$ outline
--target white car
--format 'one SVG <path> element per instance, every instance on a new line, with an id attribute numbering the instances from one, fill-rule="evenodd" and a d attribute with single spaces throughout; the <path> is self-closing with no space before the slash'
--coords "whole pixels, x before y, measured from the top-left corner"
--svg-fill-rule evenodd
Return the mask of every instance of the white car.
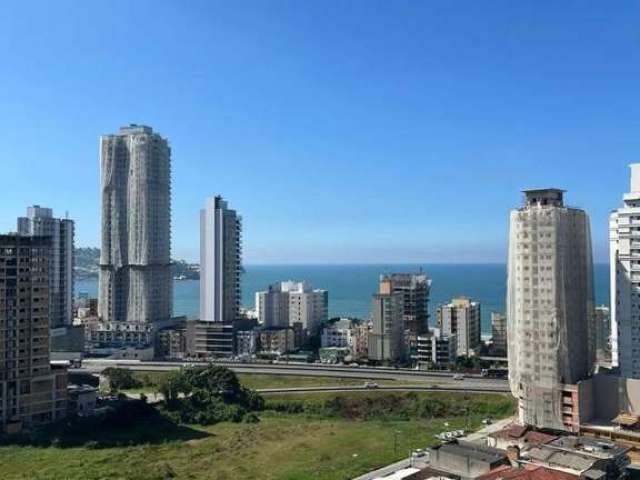
<path id="1" fill-rule="evenodd" d="M 454 380 L 464 380 L 465 377 L 464 374 L 454 374 L 453 377 Z"/>
<path id="2" fill-rule="evenodd" d="M 364 384 L 364 388 L 370 389 L 374 389 L 378 388 L 378 384 L 374 382 L 365 382 Z"/>

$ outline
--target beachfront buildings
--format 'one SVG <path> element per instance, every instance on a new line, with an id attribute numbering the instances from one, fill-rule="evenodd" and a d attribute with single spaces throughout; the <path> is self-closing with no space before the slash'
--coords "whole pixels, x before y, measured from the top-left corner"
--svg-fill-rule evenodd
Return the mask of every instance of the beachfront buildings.
<path id="1" fill-rule="evenodd" d="M 640 308 L 640 164 L 631 164 L 630 192 L 623 195 L 623 206 L 612 212 L 610 216 L 610 283 L 611 333 L 611 358 L 612 366 L 618 366 L 623 377 L 640 379 Z"/>
<path id="2" fill-rule="evenodd" d="M 481 344 L 481 314 L 480 303 L 472 301 L 464 297 L 453 298 L 449 304 L 439 306 L 437 310 L 437 324 L 443 335 L 447 337 L 456 336 L 457 342 L 456 352 L 458 356 L 470 356 L 474 355 Z"/>
<path id="3" fill-rule="evenodd" d="M 372 327 L 369 333 L 368 352 L 369 360 L 396 363 L 416 355 L 418 337 L 428 331 L 428 306 L 431 282 L 424 273 L 394 273 L 380 275 L 379 290 L 373 297 L 372 308 Z"/>
<path id="4" fill-rule="evenodd" d="M 593 274 L 589 219 L 584 210 L 564 206 L 562 190 L 555 189 L 525 190 L 524 206 L 511 211 L 510 220 L 507 302 L 509 378 L 512 393 L 518 399 L 520 422 L 542 428 L 574 430 L 572 407 L 574 401 L 573 386 L 590 375 L 593 364 L 592 324 L 594 313 Z"/>
<path id="5" fill-rule="evenodd" d="M 62 219 L 54 218 L 52 209 L 35 205 L 27 208 L 27 216 L 19 217 L 17 223 L 17 231 L 20 235 L 29 236 L 46 236 L 51 238 L 49 273 L 49 320 L 51 328 L 56 328 L 71 325 L 73 317 L 74 285 L 74 221 L 67 218 Z"/>
<path id="6" fill-rule="evenodd" d="M 281 327 L 292 327 L 298 324 L 309 335 L 316 335 L 320 333 L 321 326 L 328 320 L 328 291 L 320 289 L 315 289 L 306 281 L 301 282 L 287 281 L 270 285 L 266 291 L 260 291 L 255 293 L 256 303 L 256 309 L 259 323 L 266 328 Z"/>
<path id="7" fill-rule="evenodd" d="M 234 210 L 230 209 L 221 196 L 207 198 L 205 208 L 200 211 L 200 319 L 187 321 L 187 349 L 190 355 L 203 358 L 216 357 L 228 357 L 234 354 L 236 347 L 234 325 L 240 318 L 242 251 L 241 237 L 242 231 L 241 217 Z"/>
<path id="8" fill-rule="evenodd" d="M 493 356 L 505 357 L 507 354 L 507 346 L 508 342 L 507 335 L 507 318 L 505 314 L 497 312 L 491 312 L 492 337 L 491 352 Z"/>
<path id="9" fill-rule="evenodd" d="M 102 209 L 102 244 L 100 262 L 98 314 L 104 322 L 121 322 L 150 324 L 170 320 L 172 313 L 172 283 L 170 261 L 171 231 L 171 152 L 168 141 L 153 131 L 151 127 L 133 124 L 120 129 L 118 133 L 101 137 L 100 146 Z"/>
<path id="10" fill-rule="evenodd" d="M 210 322 L 232 323 L 240 317 L 241 287 L 240 281 L 242 265 L 241 260 L 242 247 L 241 242 L 242 225 L 240 216 L 233 210 L 229 208 L 227 203 L 220 195 L 207 199 L 205 208 L 201 210 L 200 219 L 200 320 Z"/>
<path id="11" fill-rule="evenodd" d="M 59 419 L 66 415 L 67 375 L 66 368 L 50 365 L 49 340 L 49 273 L 51 250 L 51 237 L 0 235 L 0 432 L 13 432 Z"/>

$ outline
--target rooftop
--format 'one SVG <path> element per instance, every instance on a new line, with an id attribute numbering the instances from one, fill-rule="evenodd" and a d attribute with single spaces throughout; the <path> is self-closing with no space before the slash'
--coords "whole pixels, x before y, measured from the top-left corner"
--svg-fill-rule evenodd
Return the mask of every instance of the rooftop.
<path id="1" fill-rule="evenodd" d="M 459 440 L 433 447 L 432 447 L 431 451 L 438 451 L 467 458 L 471 458 L 482 462 L 493 463 L 503 460 L 506 456 L 505 452 L 501 450 L 489 447 L 482 446 L 474 443 Z"/>
<path id="2" fill-rule="evenodd" d="M 564 472 L 556 471 L 540 466 L 530 465 L 526 465 L 522 467 L 501 466 L 491 472 L 481 476 L 476 480 L 564 480 L 574 480 L 579 478 L 578 476 Z"/>

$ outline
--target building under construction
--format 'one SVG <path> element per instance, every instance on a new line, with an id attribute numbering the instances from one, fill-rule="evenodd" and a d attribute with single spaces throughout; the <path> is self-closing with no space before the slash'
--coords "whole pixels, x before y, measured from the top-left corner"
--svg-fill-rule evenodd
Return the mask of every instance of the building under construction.
<path id="1" fill-rule="evenodd" d="M 99 315 L 104 322 L 153 323 L 170 320 L 172 312 L 172 282 L 170 264 L 171 215 L 170 166 L 171 151 L 167 141 L 147 126 L 131 125 L 123 128 L 116 134 L 101 137 L 102 236 L 99 287 Z"/>
<path id="2" fill-rule="evenodd" d="M 510 226 L 507 304 L 509 348 L 509 376 L 512 393 L 518 399 L 520 422 L 538 427 L 575 431 L 579 422 L 578 402 L 575 385 L 589 377 L 594 361 L 593 339 L 591 334 L 594 312 L 593 275 L 589 218 L 583 210 L 564 206 L 563 191 L 556 189 L 526 190 L 524 207 L 511 211 Z"/>

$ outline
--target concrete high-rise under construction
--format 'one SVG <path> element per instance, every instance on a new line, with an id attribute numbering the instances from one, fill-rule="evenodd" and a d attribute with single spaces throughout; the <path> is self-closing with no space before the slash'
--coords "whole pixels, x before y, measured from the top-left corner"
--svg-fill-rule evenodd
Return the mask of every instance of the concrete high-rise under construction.
<path id="1" fill-rule="evenodd" d="M 593 340 L 592 336 L 594 312 L 593 273 L 589 218 L 584 210 L 564 206 L 563 191 L 556 189 L 526 190 L 524 207 L 511 211 L 510 222 L 507 302 L 509 377 L 512 394 L 519 400 L 519 416 L 522 423 L 544 428 L 574 430 L 576 426 L 569 408 L 564 408 L 565 403 L 572 405 L 575 400 L 569 387 L 590 376 L 594 361 Z"/>
<path id="2" fill-rule="evenodd" d="M 170 262 L 171 228 L 171 152 L 168 142 L 149 127 L 133 124 L 122 128 L 115 134 L 102 136 L 100 148 L 102 203 L 102 242 L 100 266 L 98 314 L 103 320 L 108 322 L 151 323 L 169 320 L 172 314 L 172 282 Z"/>

